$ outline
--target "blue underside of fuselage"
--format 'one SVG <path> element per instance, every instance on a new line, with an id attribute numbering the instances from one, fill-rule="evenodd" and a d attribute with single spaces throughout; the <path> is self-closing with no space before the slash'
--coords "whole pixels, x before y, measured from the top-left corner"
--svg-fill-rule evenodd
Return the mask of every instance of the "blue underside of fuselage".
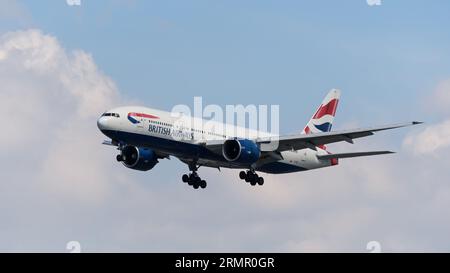
<path id="1" fill-rule="evenodd" d="M 218 162 L 229 163 L 223 156 L 212 152 L 205 147 L 198 145 L 167 139 L 146 135 L 119 131 L 105 130 L 101 130 L 105 135 L 116 141 L 140 147 L 146 147 L 165 152 L 180 158 L 187 158 L 213 160 Z M 306 169 L 293 165 L 281 162 L 272 162 L 257 168 L 257 171 L 276 174 L 297 172 L 306 170 Z M 246 165 L 243 165 L 235 167 L 245 169 L 251 166 Z"/>

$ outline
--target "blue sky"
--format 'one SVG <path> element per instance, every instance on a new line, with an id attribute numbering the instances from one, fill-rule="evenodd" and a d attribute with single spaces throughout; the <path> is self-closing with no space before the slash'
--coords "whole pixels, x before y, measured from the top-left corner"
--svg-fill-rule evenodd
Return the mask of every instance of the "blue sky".
<path id="1" fill-rule="evenodd" d="M 51 8 L 36 1 L 21 1 L 31 14 L 31 25 L 54 35 L 68 48 L 80 48 L 92 54 L 99 67 L 114 79 L 125 96 L 150 106 L 168 109 L 177 103 L 192 104 L 193 95 L 202 95 L 206 103 L 225 104 L 281 104 L 282 131 L 291 132 L 300 129 L 327 91 L 335 87 L 343 90 L 343 98 L 337 123 L 348 120 L 371 123 L 415 119 L 431 119 L 435 117 L 424 116 L 418 99 L 438 81 L 446 77 L 445 71 L 450 70 L 449 37 L 445 26 L 450 25 L 448 1 L 385 1 L 381 6 L 371 7 L 363 0 L 341 1 L 285 1 L 281 4 L 273 1 L 83 1 L 81 7 L 70 7 L 62 0 L 52 2 Z M 292 121 L 303 121 L 299 125 Z M 400 103 L 403 111 L 398 111 Z"/>
<path id="2" fill-rule="evenodd" d="M 106 1 L 82 0 L 79 7 L 68 6 L 65 1 L 0 0 L 0 116 L 15 114 L 2 128 L 10 134 L 0 135 L 0 215 L 0 251 L 65 251 L 65 242 L 77 240 L 86 251 L 288 251 L 349 251 L 364 252 L 367 242 L 375 240 L 381 243 L 384 251 L 449 251 L 449 238 L 450 178 L 447 170 L 450 160 L 450 39 L 448 34 L 450 1 L 383 0 L 381 6 L 368 6 L 365 0 L 323 1 Z M 203 96 L 204 104 L 280 104 L 281 132 L 286 133 L 300 131 L 328 91 L 338 87 L 343 93 L 333 129 L 416 120 L 427 121 L 423 126 L 379 134 L 351 145 L 330 145 L 330 151 L 353 151 L 387 149 L 398 151 L 398 155 L 345 161 L 335 168 L 285 175 L 266 175 L 265 187 L 253 188 L 239 181 L 235 171 L 200 168 L 200 173 L 209 183 L 206 191 L 195 191 L 181 183 L 181 176 L 188 168 L 177 160 L 164 160 L 149 172 L 142 173 L 127 169 L 115 162 L 115 151 L 100 144 L 105 138 L 96 128 L 96 120 L 102 111 L 132 101 L 147 106 L 169 110 L 176 104 L 193 105 L 193 96 Z"/>

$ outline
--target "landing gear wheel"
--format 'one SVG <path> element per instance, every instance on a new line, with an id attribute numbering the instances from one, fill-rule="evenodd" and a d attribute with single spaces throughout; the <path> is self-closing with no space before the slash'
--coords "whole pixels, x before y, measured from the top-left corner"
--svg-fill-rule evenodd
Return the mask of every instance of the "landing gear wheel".
<path id="1" fill-rule="evenodd" d="M 247 176 L 246 172 L 245 171 L 241 171 L 239 174 L 239 176 L 241 180 L 245 180 Z"/>
<path id="2" fill-rule="evenodd" d="M 191 172 L 190 174 L 184 174 L 182 177 L 182 181 L 195 189 L 201 188 L 203 189 L 207 187 L 207 185 L 206 181 L 201 179 L 197 173 L 197 169 L 198 169 L 197 165 L 192 164 L 188 166 Z"/>
<path id="3" fill-rule="evenodd" d="M 252 183 L 254 180 L 255 182 L 255 180 L 257 176 L 255 173 L 251 172 L 247 172 L 246 177 L 246 182 L 248 182 Z"/>
<path id="4" fill-rule="evenodd" d="M 182 177 L 182 181 L 185 183 L 187 183 L 189 180 L 189 176 L 186 174 L 185 173 Z"/>
<path id="5" fill-rule="evenodd" d="M 250 170 L 246 172 L 245 171 L 241 171 L 239 174 L 239 178 L 246 181 L 248 183 L 249 183 L 253 186 L 257 185 L 257 184 L 261 186 L 264 184 L 264 178 L 259 176 L 254 170 Z"/>
<path id="6" fill-rule="evenodd" d="M 262 186 L 263 184 L 264 186 L 264 178 L 262 177 L 258 177 L 258 182 L 257 180 L 258 185 Z"/>
<path id="7" fill-rule="evenodd" d="M 190 178 L 187 183 L 188 183 L 189 187 L 190 186 L 194 185 L 194 183 L 193 179 Z"/>
<path id="8" fill-rule="evenodd" d="M 116 160 L 119 162 L 123 161 L 123 158 L 121 154 L 120 154 L 116 156 Z"/>

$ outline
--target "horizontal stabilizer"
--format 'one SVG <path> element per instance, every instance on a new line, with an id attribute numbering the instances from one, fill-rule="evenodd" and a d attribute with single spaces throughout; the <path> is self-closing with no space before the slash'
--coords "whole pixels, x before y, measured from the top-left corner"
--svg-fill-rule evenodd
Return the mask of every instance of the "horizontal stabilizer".
<path id="1" fill-rule="evenodd" d="M 335 154 L 323 155 L 317 155 L 318 159 L 323 160 L 337 159 L 348 158 L 360 157 L 367 156 L 371 156 L 387 154 L 392 154 L 395 152 L 387 151 L 374 151 L 372 152 L 366 152 L 346 153 Z"/>

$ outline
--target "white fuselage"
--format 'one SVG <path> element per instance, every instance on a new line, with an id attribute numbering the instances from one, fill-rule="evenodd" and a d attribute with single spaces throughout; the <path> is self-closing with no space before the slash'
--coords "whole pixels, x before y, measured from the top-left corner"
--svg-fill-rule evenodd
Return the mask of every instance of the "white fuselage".
<path id="1" fill-rule="evenodd" d="M 201 148 L 207 143 L 229 139 L 255 139 L 274 136 L 272 134 L 223 123 L 178 115 L 169 112 L 148 108 L 136 106 L 132 107 L 122 107 L 113 109 L 105 113 L 98 121 L 98 128 L 106 135 L 116 142 L 151 148 L 160 153 L 168 156 L 172 155 L 185 162 L 195 157 L 199 165 L 212 167 L 247 168 L 247 166 L 242 166 L 228 161 L 220 154 L 213 155 Z M 327 155 L 327 151 L 318 147 L 316 151 L 311 149 L 306 149 L 280 152 L 281 157 L 275 159 L 271 156 L 262 157 L 251 167 L 257 170 L 269 173 L 286 173 L 320 168 L 335 165 L 329 160 L 319 160 L 316 155 Z"/>

